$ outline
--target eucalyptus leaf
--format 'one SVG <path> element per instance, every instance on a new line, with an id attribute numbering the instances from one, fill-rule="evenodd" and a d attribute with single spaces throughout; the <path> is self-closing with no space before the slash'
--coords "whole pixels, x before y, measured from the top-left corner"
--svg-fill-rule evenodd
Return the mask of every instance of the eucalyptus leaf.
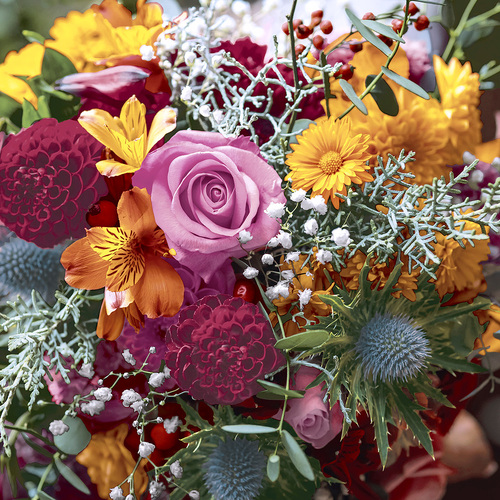
<path id="1" fill-rule="evenodd" d="M 24 433 L 22 433 L 22 436 L 25 442 L 34 450 L 38 453 L 48 458 L 52 459 L 53 455 L 50 451 L 42 447 L 42 446 L 35 442 L 31 439 Z"/>
<path id="2" fill-rule="evenodd" d="M 272 433 L 277 432 L 277 429 L 272 427 L 258 425 L 246 424 L 239 424 L 237 425 L 228 425 L 222 426 L 222 430 L 232 433 L 247 434 L 253 434 Z"/>
<path id="3" fill-rule="evenodd" d="M 22 117 L 22 127 L 27 128 L 37 121 L 41 119 L 42 117 L 32 104 L 28 100 L 24 99 L 22 107 L 23 112 Z"/>
<path id="4" fill-rule="evenodd" d="M 404 44 L 405 40 L 394 31 L 390 26 L 386 25 L 374 20 L 360 20 L 364 25 L 371 30 L 383 35 L 389 38 Z"/>
<path id="5" fill-rule="evenodd" d="M 285 394 L 278 394 L 271 392 L 267 390 L 265 390 L 260 392 L 255 396 L 259 398 L 259 399 L 270 400 L 282 400 L 285 398 Z M 298 398 L 302 398 L 304 394 L 304 391 L 289 391 L 286 395 L 289 399 Z M 294 395 L 294 393 L 298 393 L 300 395 L 298 396 Z"/>
<path id="6" fill-rule="evenodd" d="M 87 495 L 90 495 L 90 491 L 80 478 L 66 465 L 57 457 L 54 460 L 55 465 L 60 473 L 73 487 Z"/>
<path id="7" fill-rule="evenodd" d="M 428 93 L 421 87 L 415 83 L 399 75 L 386 67 L 382 67 L 381 69 L 384 74 L 385 75 L 392 80 L 402 87 L 411 92 L 426 100 L 430 99 Z"/>
<path id="8" fill-rule="evenodd" d="M 367 109 L 365 105 L 357 95 L 353 87 L 347 81 L 343 79 L 338 79 L 339 83 L 342 89 L 346 95 L 355 107 L 359 109 L 363 114 L 367 115 L 368 113 Z"/>
<path id="9" fill-rule="evenodd" d="M 326 331 L 322 330 L 314 330 L 296 334 L 278 341 L 275 345 L 276 348 L 284 350 L 300 350 L 314 348 L 321 345 L 330 338 L 330 334 Z"/>
<path id="10" fill-rule="evenodd" d="M 456 27 L 456 18 L 453 6 L 453 0 L 448 0 L 442 5 L 441 10 L 441 16 L 440 23 L 445 27 L 449 29 Z"/>
<path id="11" fill-rule="evenodd" d="M 298 391 L 288 389 L 288 390 L 281 386 L 264 380 L 256 380 L 259 384 L 270 392 L 274 394 L 286 396 L 294 398 L 303 398 L 304 394 Z"/>
<path id="12" fill-rule="evenodd" d="M 63 434 L 54 437 L 54 443 L 61 452 L 70 455 L 76 455 L 86 448 L 91 439 L 91 435 L 83 423 L 80 418 L 65 416 L 62 420 L 69 428 L 69 430 Z"/>
<path id="13" fill-rule="evenodd" d="M 297 442 L 287 430 L 283 430 L 281 437 L 282 442 L 287 452 L 289 457 L 296 468 L 305 478 L 311 481 L 315 479 L 314 473 L 307 456 Z"/>
<path id="14" fill-rule="evenodd" d="M 279 477 L 280 473 L 280 458 L 278 455 L 272 454 L 274 455 L 269 456 L 267 464 L 267 475 L 269 479 L 273 482 L 277 481 Z"/>
<path id="15" fill-rule="evenodd" d="M 56 82 L 56 80 L 68 75 L 78 73 L 78 72 L 72 62 L 65 56 L 59 52 L 46 47 L 42 63 L 42 69 L 41 74 L 43 78 L 47 83 L 52 84 Z"/>
<path id="16" fill-rule="evenodd" d="M 387 45 L 380 40 L 371 30 L 366 27 L 362 20 L 357 17 L 350 9 L 346 9 L 346 13 L 352 23 L 356 28 L 360 34 L 362 36 L 370 43 L 378 49 L 387 56 L 390 56 L 392 52 Z"/>
<path id="17" fill-rule="evenodd" d="M 391 116 L 396 116 L 399 112 L 399 107 L 396 96 L 391 88 L 383 78 L 380 78 L 376 83 L 373 89 L 370 91 L 370 95 L 372 96 L 380 110 L 385 114 Z M 365 82 L 365 86 L 368 87 L 376 77 L 375 75 L 367 75 Z"/>

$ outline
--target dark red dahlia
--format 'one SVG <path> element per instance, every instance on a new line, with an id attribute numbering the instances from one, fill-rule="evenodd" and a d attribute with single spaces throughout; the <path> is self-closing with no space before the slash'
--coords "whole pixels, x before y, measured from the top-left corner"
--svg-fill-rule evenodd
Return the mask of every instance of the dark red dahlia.
<path id="1" fill-rule="evenodd" d="M 47 118 L 39 121 L 28 128 L 8 137 L 0 153 L 0 220 L 20 238 L 32 242 L 43 248 L 52 247 L 68 238 L 79 238 L 85 235 L 85 216 L 87 211 L 107 190 L 105 182 L 95 167 L 95 163 L 100 160 L 102 145 L 88 134 L 79 124 L 71 120 L 59 123 L 55 119 Z"/>
<path id="2" fill-rule="evenodd" d="M 166 335 L 167 352 L 165 356 L 167 366 L 181 389 L 187 391 L 193 398 L 205 401 L 210 404 L 237 404 L 259 392 L 262 388 L 256 381 L 275 370 L 285 362 L 283 356 L 274 346 L 275 340 L 272 328 L 257 306 L 240 298 L 234 298 L 227 295 L 207 296 L 181 311 L 178 323 L 170 328 Z"/>

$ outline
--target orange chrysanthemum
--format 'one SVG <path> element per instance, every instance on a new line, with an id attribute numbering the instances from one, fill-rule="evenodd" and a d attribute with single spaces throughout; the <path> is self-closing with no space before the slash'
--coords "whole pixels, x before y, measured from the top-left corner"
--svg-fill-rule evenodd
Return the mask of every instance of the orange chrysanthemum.
<path id="1" fill-rule="evenodd" d="M 482 269 L 482 262 L 486 261 L 490 252 L 488 238 L 478 240 L 474 240 L 474 246 L 464 241 L 464 248 L 454 239 L 448 239 L 440 233 L 436 233 L 436 242 L 434 245 L 434 253 L 441 261 L 436 272 L 436 289 L 441 297 L 449 293 L 463 292 L 471 289 L 472 296 L 468 296 L 467 299 L 476 297 L 481 290 L 481 284 L 484 280 Z M 479 225 L 473 222 L 466 221 L 463 230 L 466 231 L 473 231 L 478 235 L 482 233 Z M 457 228 L 461 225 L 458 222 Z"/>
<path id="2" fill-rule="evenodd" d="M 472 72 L 470 61 L 462 65 L 457 58 L 452 58 L 448 66 L 439 56 L 435 55 L 433 59 L 437 83 L 440 95 L 442 109 L 449 128 L 448 136 L 454 152 L 453 163 L 461 162 L 463 152 L 468 151 L 474 153 L 476 147 L 481 141 L 481 123 L 479 105 L 481 93 L 479 89 L 479 75 Z"/>
<path id="3" fill-rule="evenodd" d="M 313 123 L 298 138 L 298 144 L 292 144 L 293 153 L 289 154 L 286 163 L 290 168 L 290 172 L 284 180 L 292 180 L 293 189 L 312 190 L 311 196 L 322 195 L 326 201 L 330 198 L 335 208 L 339 209 L 340 199 L 335 193 L 347 195 L 347 186 L 353 184 L 361 184 L 374 180 L 366 163 L 372 156 L 368 151 L 369 145 L 369 138 L 366 134 L 352 133 L 349 120 L 336 121 L 332 117 L 317 124 Z"/>
<path id="4" fill-rule="evenodd" d="M 362 269 L 367 257 L 363 252 L 357 251 L 354 256 L 346 261 L 346 267 L 340 272 L 340 276 L 344 279 L 344 284 L 347 290 L 357 290 L 359 287 L 359 277 Z M 420 273 L 419 269 L 414 269 L 409 274 L 407 263 L 403 262 L 401 273 L 395 288 L 400 289 L 391 294 L 396 298 L 400 298 L 401 294 L 409 300 L 416 301 L 417 280 Z M 375 264 L 375 256 L 370 261 L 370 268 L 367 278 L 372 284 L 373 289 L 378 285 L 379 289 L 383 288 L 395 266 L 396 262 L 394 259 L 388 263 L 379 263 Z"/>
<path id="5" fill-rule="evenodd" d="M 177 272 L 162 258 L 176 254 L 173 250 L 169 250 L 164 234 L 157 226 L 154 217 L 150 198 L 146 190 L 135 187 L 122 194 L 117 208 L 120 227 L 95 227 L 87 231 L 87 236 L 68 247 L 62 255 L 61 261 L 66 270 L 66 282 L 72 287 L 92 290 L 106 287 L 106 294 L 101 311 L 97 331 L 98 336 L 113 341 L 121 334 L 125 316 L 136 329 L 144 322 L 143 317 L 174 316 L 178 311 L 183 301 L 184 289 L 183 283 Z"/>
<path id="6" fill-rule="evenodd" d="M 76 461 L 85 467 L 92 483 L 96 484 L 99 496 L 103 499 L 108 499 L 110 490 L 124 481 L 134 470 L 136 463 L 131 453 L 126 447 L 124 443 L 128 433 L 128 424 L 120 424 L 119 426 L 107 431 L 94 433 L 88 446 L 76 456 Z M 148 483 L 148 476 L 143 466 L 148 462 L 144 458 L 134 474 L 134 487 L 136 496 L 140 497 L 147 487 Z M 130 491 L 126 482 L 122 487 L 126 496 Z"/>

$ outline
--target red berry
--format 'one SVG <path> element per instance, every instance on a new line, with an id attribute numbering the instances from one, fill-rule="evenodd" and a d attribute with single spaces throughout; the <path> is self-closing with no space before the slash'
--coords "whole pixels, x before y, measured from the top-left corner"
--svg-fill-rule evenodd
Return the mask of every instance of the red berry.
<path id="1" fill-rule="evenodd" d="M 295 54 L 297 57 L 305 50 L 305 46 L 302 44 L 297 44 L 295 47 Z"/>
<path id="2" fill-rule="evenodd" d="M 371 12 L 368 12 L 364 14 L 362 18 L 364 20 L 376 20 L 376 16 Z"/>
<path id="3" fill-rule="evenodd" d="M 391 22 L 392 29 L 397 33 L 400 32 L 404 25 L 403 21 L 399 19 L 393 19 Z"/>
<path id="4" fill-rule="evenodd" d="M 317 10 L 312 12 L 311 16 L 312 20 L 314 18 L 318 18 L 322 19 L 323 15 L 324 15 L 323 10 Z"/>
<path id="5" fill-rule="evenodd" d="M 115 204 L 107 200 L 102 200 L 97 203 L 91 206 L 86 216 L 87 223 L 92 227 L 111 227 L 116 226 L 118 219 L 117 212 L 117 208 Z"/>
<path id="6" fill-rule="evenodd" d="M 304 39 L 308 37 L 312 34 L 312 30 L 310 27 L 303 24 L 302 24 L 298 26 L 297 31 L 297 37 L 300 39 Z"/>
<path id="7" fill-rule="evenodd" d="M 388 37 L 387 37 L 384 35 L 379 34 L 379 35 L 376 36 L 385 44 L 390 48 L 392 46 L 393 42 L 393 40 Z"/>
<path id="8" fill-rule="evenodd" d="M 245 278 L 241 278 L 236 281 L 233 291 L 233 297 L 239 297 L 244 299 L 245 301 L 253 303 L 257 303 L 259 298 L 259 294 L 257 285 L 252 281 L 248 280 Z"/>
<path id="9" fill-rule="evenodd" d="M 350 42 L 349 45 L 350 50 L 355 53 L 360 52 L 363 48 L 363 43 L 361 42 Z"/>
<path id="10" fill-rule="evenodd" d="M 309 26 L 312 30 L 313 29 L 321 23 L 322 19 L 319 17 L 312 17 L 311 20 L 311 22 Z"/>
<path id="11" fill-rule="evenodd" d="M 353 69 L 350 65 L 346 63 L 341 66 L 339 70 L 335 73 L 334 72 L 334 77 L 343 78 L 344 80 L 348 80 L 352 78 L 353 74 Z"/>
<path id="12" fill-rule="evenodd" d="M 179 427 L 174 433 L 167 433 L 162 423 L 158 423 L 152 428 L 151 433 L 151 437 L 157 449 L 162 450 L 167 450 L 175 446 L 178 442 L 180 438 L 180 431 Z"/>
<path id="13" fill-rule="evenodd" d="M 419 31 L 426 30 L 429 26 L 430 22 L 427 16 L 423 15 L 420 15 L 414 24 L 415 29 Z"/>
<path id="14" fill-rule="evenodd" d="M 330 20 L 322 20 L 320 24 L 320 30 L 325 34 L 330 34 L 333 30 L 333 26 Z"/>
<path id="15" fill-rule="evenodd" d="M 315 35 L 313 38 L 313 43 L 314 47 L 318 50 L 321 50 L 323 46 L 324 40 L 324 38 L 320 35 Z"/>
<path id="16" fill-rule="evenodd" d="M 292 25 L 294 30 L 298 28 L 299 26 L 299 25 L 303 24 L 303 21 L 300 19 L 294 19 Z"/>
<path id="17" fill-rule="evenodd" d="M 419 12 L 419 8 L 416 6 L 414 2 L 410 2 L 408 8 L 408 13 L 412 16 Z M 403 11 L 405 11 L 406 13 L 405 7 L 403 7 Z"/>
<path id="18" fill-rule="evenodd" d="M 287 22 L 283 23 L 281 28 L 284 34 L 288 36 L 290 34 L 289 30 L 289 26 Z"/>

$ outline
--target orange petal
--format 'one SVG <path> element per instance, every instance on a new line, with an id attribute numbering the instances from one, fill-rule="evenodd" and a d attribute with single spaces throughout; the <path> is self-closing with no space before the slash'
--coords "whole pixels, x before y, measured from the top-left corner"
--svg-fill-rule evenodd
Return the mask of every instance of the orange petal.
<path id="1" fill-rule="evenodd" d="M 153 120 L 148 134 L 146 152 L 149 152 L 154 145 L 168 133 L 175 129 L 177 113 L 173 108 L 164 108 L 156 114 Z"/>
<path id="2" fill-rule="evenodd" d="M 117 207 L 118 215 L 121 227 L 127 230 L 133 230 L 136 235 L 140 239 L 154 232 L 157 226 L 154 215 L 150 197 L 145 188 L 141 189 L 135 187 L 131 190 L 127 191 L 122 194 Z"/>
<path id="3" fill-rule="evenodd" d="M 131 326 L 135 329 L 136 333 L 138 333 L 140 329 L 144 326 L 144 314 L 140 311 L 135 302 L 126 307 L 123 311 L 127 320 Z"/>
<path id="4" fill-rule="evenodd" d="M 178 273 L 165 260 L 155 255 L 147 254 L 145 271 L 142 277 L 138 283 L 132 287 L 131 291 L 138 307 L 144 314 L 150 318 L 155 318 L 161 316 L 174 316 L 179 310 L 182 304 L 184 297 L 184 285 Z"/>
<path id="5" fill-rule="evenodd" d="M 120 335 L 123 329 L 125 315 L 122 308 L 117 309 L 108 315 L 106 311 L 106 304 L 104 299 L 103 301 L 100 312 L 96 333 L 98 337 L 109 341 L 116 340 Z"/>
<path id="6" fill-rule="evenodd" d="M 106 282 L 106 275 L 109 263 L 104 260 L 93 250 L 87 238 L 83 238 L 70 245 L 63 253 L 61 257 L 61 262 L 66 270 L 65 280 L 70 286 L 81 289 L 93 290 L 103 288 Z"/>

